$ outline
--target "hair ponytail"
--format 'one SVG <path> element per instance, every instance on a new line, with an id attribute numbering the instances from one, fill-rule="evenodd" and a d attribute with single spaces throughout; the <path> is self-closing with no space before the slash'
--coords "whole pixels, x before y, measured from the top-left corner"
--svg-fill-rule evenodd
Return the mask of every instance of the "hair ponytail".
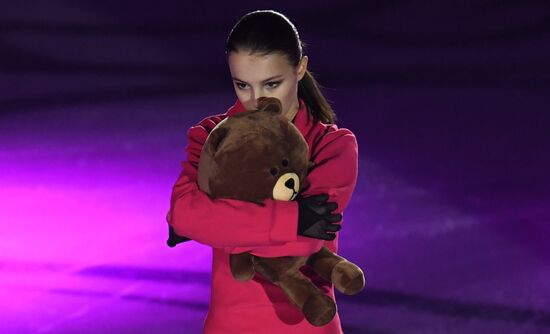
<path id="1" fill-rule="evenodd" d="M 329 103 L 324 96 L 318 83 L 310 71 L 307 69 L 301 81 L 299 81 L 298 88 L 298 97 L 304 100 L 314 118 L 326 124 L 334 124 L 337 119 L 336 115 Z"/>

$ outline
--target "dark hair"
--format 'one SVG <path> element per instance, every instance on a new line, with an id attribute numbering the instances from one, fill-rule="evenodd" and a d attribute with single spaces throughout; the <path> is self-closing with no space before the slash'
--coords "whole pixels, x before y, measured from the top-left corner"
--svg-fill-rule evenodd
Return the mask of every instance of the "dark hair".
<path id="1" fill-rule="evenodd" d="M 297 66 L 304 55 L 304 51 L 305 44 L 300 40 L 298 32 L 292 22 L 281 13 L 271 10 L 257 10 L 249 13 L 243 16 L 236 24 L 231 31 L 226 42 L 226 53 L 228 56 L 231 51 L 248 50 L 252 53 L 267 54 L 278 52 L 287 56 L 290 62 L 293 66 Z M 314 118 L 326 124 L 334 124 L 336 120 L 336 116 L 332 108 L 322 93 L 319 84 L 308 69 L 303 78 L 299 81 L 298 88 L 298 97 L 304 100 Z"/>

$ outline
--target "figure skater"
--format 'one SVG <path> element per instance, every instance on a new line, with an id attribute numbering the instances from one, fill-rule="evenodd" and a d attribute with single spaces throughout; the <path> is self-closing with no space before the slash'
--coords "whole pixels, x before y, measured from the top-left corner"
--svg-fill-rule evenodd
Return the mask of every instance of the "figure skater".
<path id="1" fill-rule="evenodd" d="M 182 163 L 183 168 L 173 188 L 167 219 L 170 233 L 169 245 L 173 246 L 180 242 L 191 240 L 213 247 L 211 295 L 208 313 L 204 325 L 203 334 L 247 334 L 270 333 L 299 334 L 318 333 L 337 334 L 342 332 L 338 313 L 326 326 L 313 327 L 277 286 L 258 277 L 245 282 L 236 280 L 230 271 L 229 254 L 241 247 L 262 247 L 262 257 L 272 249 L 271 256 L 307 256 L 319 250 L 311 248 L 321 240 L 324 246 L 336 253 L 338 248 L 338 232 L 341 228 L 342 214 L 352 195 L 356 183 L 358 167 L 358 151 L 356 137 L 350 130 L 337 127 L 335 114 L 308 68 L 308 59 L 296 28 L 290 20 L 281 13 L 270 10 L 259 10 L 244 15 L 231 30 L 226 42 L 226 55 L 237 100 L 225 113 L 207 117 L 188 130 L 187 160 Z M 258 97 L 277 97 L 282 103 L 283 113 L 301 132 L 308 144 L 313 166 L 308 173 L 308 185 L 294 201 L 265 200 L 264 205 L 231 199 L 213 199 L 199 189 L 197 183 L 197 170 L 202 147 L 210 131 L 225 118 L 255 108 Z M 302 270 L 323 292 L 334 299 L 334 287 L 305 266 Z"/>

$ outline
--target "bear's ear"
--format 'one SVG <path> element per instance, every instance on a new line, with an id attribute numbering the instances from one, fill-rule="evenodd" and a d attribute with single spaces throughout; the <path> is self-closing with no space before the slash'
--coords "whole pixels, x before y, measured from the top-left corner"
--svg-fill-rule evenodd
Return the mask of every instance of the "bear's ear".
<path id="1" fill-rule="evenodd" d="M 207 144 L 205 148 L 207 152 L 210 156 L 214 156 L 223 140 L 225 139 L 228 133 L 228 128 L 224 127 L 218 127 L 211 131 L 207 139 Z"/>
<path id="2" fill-rule="evenodd" d="M 258 110 L 270 112 L 276 114 L 280 114 L 282 111 L 282 106 L 280 100 L 276 98 L 272 97 L 261 97 L 259 98 L 258 99 Z"/>

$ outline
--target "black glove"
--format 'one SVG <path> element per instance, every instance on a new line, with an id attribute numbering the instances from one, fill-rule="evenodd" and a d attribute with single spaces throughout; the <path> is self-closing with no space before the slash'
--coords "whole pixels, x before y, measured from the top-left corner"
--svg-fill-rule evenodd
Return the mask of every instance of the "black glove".
<path id="1" fill-rule="evenodd" d="M 328 199 L 328 194 L 322 194 L 314 196 L 303 198 L 298 194 L 297 200 L 299 209 L 298 226 L 298 235 L 313 238 L 327 240 L 332 240 L 336 237 L 336 233 L 326 233 L 329 232 L 336 232 L 341 229 L 341 225 L 335 223 L 342 219 L 342 214 L 329 214 L 339 206 L 334 202 L 326 202 Z"/>
<path id="2" fill-rule="evenodd" d="M 184 242 L 192 240 L 188 238 L 177 235 L 174 230 L 172 226 L 169 225 L 169 237 L 167 241 L 167 245 L 170 247 L 174 247 L 178 244 Z"/>

